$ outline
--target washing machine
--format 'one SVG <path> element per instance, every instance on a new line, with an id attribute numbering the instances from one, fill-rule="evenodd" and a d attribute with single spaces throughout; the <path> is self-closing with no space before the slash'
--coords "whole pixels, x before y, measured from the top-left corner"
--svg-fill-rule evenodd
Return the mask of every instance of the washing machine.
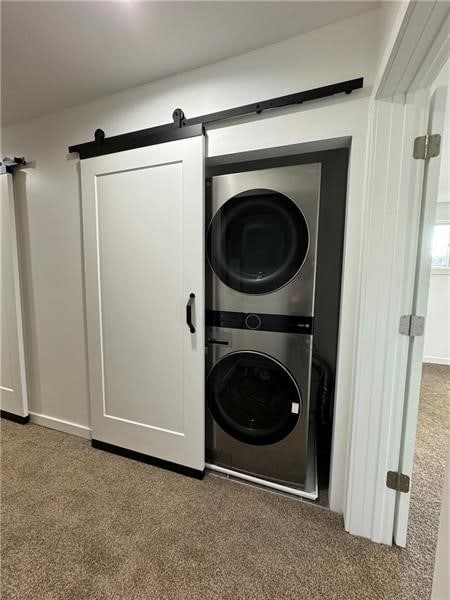
<path id="1" fill-rule="evenodd" d="M 320 163 L 313 163 L 229 174 L 213 177 L 208 189 L 206 206 L 207 224 L 207 285 L 206 308 L 211 311 L 224 311 L 263 314 L 312 316 L 314 308 L 314 293 L 321 169 Z"/>
<path id="2" fill-rule="evenodd" d="M 262 482 L 267 482 L 294 490 L 305 490 L 311 456 L 308 463 L 309 433 L 309 400 L 312 336 L 305 333 L 239 329 L 224 327 L 207 327 L 206 438 L 206 461 L 209 466 L 228 473 Z"/>

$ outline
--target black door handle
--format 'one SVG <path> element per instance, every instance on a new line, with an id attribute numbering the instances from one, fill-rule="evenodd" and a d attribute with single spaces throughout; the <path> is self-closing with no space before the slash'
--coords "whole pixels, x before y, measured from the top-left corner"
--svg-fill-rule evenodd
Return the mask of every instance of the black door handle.
<path id="1" fill-rule="evenodd" d="M 195 333 L 195 328 L 192 322 L 192 307 L 194 303 L 195 298 L 195 294 L 191 293 L 187 304 L 186 307 L 186 322 L 190 330 L 191 334 Z"/>

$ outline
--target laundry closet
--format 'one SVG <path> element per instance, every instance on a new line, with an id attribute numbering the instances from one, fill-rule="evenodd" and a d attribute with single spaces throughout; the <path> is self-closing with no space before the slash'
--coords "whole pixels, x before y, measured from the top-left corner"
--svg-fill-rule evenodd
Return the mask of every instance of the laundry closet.
<path id="1" fill-rule="evenodd" d="M 214 66 L 66 110 L 6 131 L 5 148 L 10 156 L 25 156 L 28 165 L 14 170 L 14 187 L 20 243 L 30 421 L 89 438 L 95 448 L 128 456 L 201 479 L 212 472 L 320 502 L 339 512 L 344 512 L 351 419 L 359 268 L 367 118 L 378 36 L 373 15 L 368 13 L 231 61 L 233 84 L 224 66 Z M 300 81 L 298 57 L 308 51 L 316 55 L 315 67 L 302 62 Z M 353 41 L 350 61 L 348 41 L 355 28 L 365 33 Z M 332 38 L 343 41 L 334 45 L 333 65 L 326 42 Z M 240 72 L 253 73 L 246 87 L 240 86 Z M 58 285 L 48 286 L 47 272 Z M 324 71 L 316 70 L 323 57 Z M 263 75 L 270 72 L 270 87 Z"/>
<path id="2" fill-rule="evenodd" d="M 243 154 L 239 162 L 207 166 L 206 193 L 206 343 L 207 347 L 206 392 L 206 462 L 210 469 L 315 500 L 319 495 L 318 478 L 323 491 L 321 499 L 326 502 L 333 410 L 333 384 L 335 373 L 346 188 L 347 150 L 250 160 Z"/>
<path id="3" fill-rule="evenodd" d="M 264 111 L 361 89 L 364 80 L 360 78 L 188 120 L 181 109 L 174 110 L 173 123 L 109 138 L 97 129 L 94 140 L 68 148 L 81 158 L 82 205 L 90 398 L 93 446 L 203 479 L 206 469 L 314 500 L 319 497 L 319 468 L 322 488 L 326 489 L 331 448 L 346 189 L 348 148 L 304 153 L 293 147 L 267 148 L 256 158 L 250 151 L 208 160 L 205 156 L 207 125 Z"/>

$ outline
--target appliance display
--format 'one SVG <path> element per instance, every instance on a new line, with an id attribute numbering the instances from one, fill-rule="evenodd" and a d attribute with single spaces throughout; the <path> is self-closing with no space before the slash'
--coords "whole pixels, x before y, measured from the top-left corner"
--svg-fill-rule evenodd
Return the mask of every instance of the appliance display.
<path id="1" fill-rule="evenodd" d="M 313 316 L 314 289 L 321 167 L 316 163 L 217 176 L 212 179 L 211 197 L 207 205 L 209 226 L 207 232 L 207 276 L 210 282 L 206 304 L 210 310 Z"/>
<path id="2" fill-rule="evenodd" d="M 319 207 L 321 164 L 315 163 L 222 175 L 213 178 L 207 203 L 207 266 L 206 299 L 207 371 L 206 459 L 208 464 L 234 474 L 298 490 L 305 490 L 310 479 L 311 445 L 309 408 L 313 329 L 315 273 Z"/>

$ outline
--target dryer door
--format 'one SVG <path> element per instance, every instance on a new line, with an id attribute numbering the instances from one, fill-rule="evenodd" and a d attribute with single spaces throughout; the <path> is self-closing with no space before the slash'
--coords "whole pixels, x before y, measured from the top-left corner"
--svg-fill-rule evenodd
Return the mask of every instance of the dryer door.
<path id="1" fill-rule="evenodd" d="M 207 384 L 208 407 L 217 424 L 226 432 L 237 440 L 256 445 L 263 445 L 278 442 L 287 436 L 295 427 L 301 414 L 302 405 L 300 391 L 291 374 L 277 361 L 262 353 L 245 351 L 228 354 L 213 367 L 208 377 Z"/>
<path id="2" fill-rule="evenodd" d="M 309 233 L 305 217 L 297 205 L 285 195 L 269 189 L 251 189 L 234 196 L 223 205 L 215 215 L 209 227 L 207 241 L 208 257 L 213 269 L 222 282 L 235 290 L 250 294 L 264 294 L 272 292 L 286 285 L 297 273 L 301 268 L 307 255 L 309 246 Z"/>

